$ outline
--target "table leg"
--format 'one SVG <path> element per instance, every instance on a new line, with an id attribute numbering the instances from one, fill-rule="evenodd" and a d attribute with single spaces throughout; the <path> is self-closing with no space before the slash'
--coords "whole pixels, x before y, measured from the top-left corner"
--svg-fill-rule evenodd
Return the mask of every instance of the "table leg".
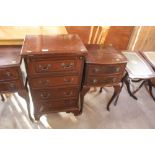
<path id="1" fill-rule="evenodd" d="M 80 113 L 84 112 L 83 111 L 83 106 L 84 98 L 85 94 L 89 91 L 90 87 L 86 86 L 83 86 L 83 87 L 80 93 L 80 106 L 81 104 Z"/>
<path id="2" fill-rule="evenodd" d="M 100 87 L 99 93 L 103 92 L 102 91 L 102 88 L 104 87 Z"/>
<path id="3" fill-rule="evenodd" d="M 127 89 L 128 92 L 130 96 L 137 100 L 137 97 L 133 94 L 132 93 L 130 89 L 130 84 L 128 74 L 126 74 L 123 80 L 126 85 Z"/>
<path id="4" fill-rule="evenodd" d="M 5 100 L 4 96 L 3 95 L 2 93 L 1 95 L 1 99 L 3 103 Z"/>
<path id="5" fill-rule="evenodd" d="M 134 94 L 139 91 L 142 86 L 148 81 L 144 80 L 143 81 L 140 85 L 136 90 L 132 92 Z"/>
<path id="6" fill-rule="evenodd" d="M 113 86 L 114 88 L 114 92 L 110 100 L 107 105 L 107 109 L 109 112 L 110 108 L 109 110 L 110 105 L 115 98 L 116 97 L 117 97 L 116 100 L 118 100 L 118 97 L 121 91 L 121 87 L 120 84 L 115 85 Z"/>
<path id="7" fill-rule="evenodd" d="M 155 101 L 155 98 L 152 92 L 152 87 L 153 85 L 150 79 L 148 80 L 149 92 L 149 93 L 153 100 Z"/>
<path id="8" fill-rule="evenodd" d="M 37 114 L 34 114 L 35 121 L 39 121 L 41 116 L 42 115 Z M 34 120 L 33 121 L 34 123 Z"/>
<path id="9" fill-rule="evenodd" d="M 123 87 L 124 83 L 122 82 L 121 88 L 119 94 L 118 94 L 114 103 L 115 107 L 117 104 L 117 100 L 118 102 L 119 95 Z"/>

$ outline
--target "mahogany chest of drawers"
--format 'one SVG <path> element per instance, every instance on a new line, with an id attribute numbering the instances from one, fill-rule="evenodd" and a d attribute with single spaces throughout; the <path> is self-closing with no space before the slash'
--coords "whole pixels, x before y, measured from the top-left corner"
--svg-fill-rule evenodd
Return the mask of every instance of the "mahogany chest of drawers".
<path id="1" fill-rule="evenodd" d="M 28 95 L 27 90 L 24 85 L 24 76 L 23 76 L 21 68 L 20 69 L 21 63 L 21 58 L 20 54 L 22 46 L 21 48 L 21 46 L 9 45 L 11 46 L 5 45 L 6 46 L 2 45 L 4 46 L 0 46 L 0 94 L 9 93 L 13 93 L 18 92 L 18 94 L 22 97 L 26 99 L 28 107 L 29 107 L 29 99 Z"/>
<path id="2" fill-rule="evenodd" d="M 81 41 L 78 35 L 68 34 L 70 35 L 57 35 L 53 36 L 41 35 L 30 35 L 26 36 L 23 46 L 21 54 L 24 57 L 25 61 L 29 84 L 33 102 L 34 108 L 34 116 L 36 120 L 39 120 L 40 116 L 47 113 L 54 112 L 72 112 L 76 115 L 80 114 L 79 94 L 81 87 L 81 83 L 83 71 L 84 62 L 87 51 L 85 47 Z"/>
<path id="3" fill-rule="evenodd" d="M 81 102 L 82 106 L 80 107 L 84 107 L 83 106 L 84 95 L 89 91 L 90 87 L 101 87 L 100 93 L 102 91 L 102 87 L 107 86 L 113 86 L 114 88 L 114 93 L 107 106 L 108 111 L 109 110 L 109 106 L 113 99 L 117 97 L 118 97 L 119 94 L 121 90 L 120 83 L 122 79 L 125 69 L 127 61 L 127 60 L 122 54 L 112 47 L 99 47 L 99 45 L 92 44 L 86 45 L 86 47 L 88 51 L 88 56 L 87 54 L 85 65 L 83 79 L 83 85 L 81 93 Z M 81 111 L 82 113 L 82 108 Z"/>

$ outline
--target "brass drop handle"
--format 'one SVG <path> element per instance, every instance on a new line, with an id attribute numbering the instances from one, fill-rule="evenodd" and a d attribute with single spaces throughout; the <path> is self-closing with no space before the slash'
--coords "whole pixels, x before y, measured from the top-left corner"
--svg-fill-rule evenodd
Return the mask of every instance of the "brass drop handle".
<path id="1" fill-rule="evenodd" d="M 44 99 L 48 99 L 50 97 L 50 93 L 41 93 L 41 98 Z"/>
<path id="2" fill-rule="evenodd" d="M 99 72 L 99 68 L 95 68 L 95 72 Z"/>
<path id="3" fill-rule="evenodd" d="M 39 84 L 48 85 L 49 84 L 49 80 L 39 80 L 38 84 L 39 82 Z"/>
<path id="4" fill-rule="evenodd" d="M 11 73 L 10 72 L 6 72 L 6 74 L 9 78 L 11 75 Z"/>
<path id="5" fill-rule="evenodd" d="M 116 78 L 114 78 L 113 77 L 112 82 L 116 82 Z"/>
<path id="6" fill-rule="evenodd" d="M 97 82 L 96 78 L 95 80 L 94 78 L 93 83 L 96 84 Z"/>
<path id="7" fill-rule="evenodd" d="M 72 94 L 72 91 L 68 92 L 64 92 L 64 95 L 69 96 L 73 95 Z"/>
<path id="8" fill-rule="evenodd" d="M 73 77 L 72 79 L 68 78 L 64 78 L 64 82 L 68 83 L 72 81 L 73 81 Z"/>
<path id="9" fill-rule="evenodd" d="M 117 67 L 116 70 L 117 73 L 120 69 L 120 67 Z"/>
<path id="10" fill-rule="evenodd" d="M 62 63 L 61 66 L 65 69 L 69 69 L 73 67 L 73 63 L 68 64 Z"/>
<path id="11" fill-rule="evenodd" d="M 11 89 L 15 89 L 15 84 L 14 83 L 10 83 L 10 85 L 9 85 Z"/>
<path id="12" fill-rule="evenodd" d="M 47 64 L 46 66 L 39 65 L 39 68 L 43 71 L 44 71 L 48 70 L 51 66 L 51 64 Z"/>

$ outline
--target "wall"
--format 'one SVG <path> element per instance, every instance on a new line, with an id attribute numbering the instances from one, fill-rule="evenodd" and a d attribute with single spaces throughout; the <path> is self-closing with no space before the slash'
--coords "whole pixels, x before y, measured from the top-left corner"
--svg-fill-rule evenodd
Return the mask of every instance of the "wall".
<path id="1" fill-rule="evenodd" d="M 129 49 L 132 50 L 138 51 L 141 50 L 146 51 L 150 50 L 154 50 L 155 52 L 155 26 L 140 26 L 136 27 L 136 29 L 132 37 L 132 41 L 133 40 L 131 44 Z M 132 47 L 133 45 L 133 49 Z"/>
<path id="2" fill-rule="evenodd" d="M 90 43 L 104 43 L 106 45 L 111 45 L 118 49 L 123 50 L 127 49 L 128 45 L 132 32 L 134 28 L 134 26 L 66 26 L 68 33 L 77 33 L 85 44 Z M 102 39 L 100 40 L 101 35 L 99 34 L 103 33 Z"/>

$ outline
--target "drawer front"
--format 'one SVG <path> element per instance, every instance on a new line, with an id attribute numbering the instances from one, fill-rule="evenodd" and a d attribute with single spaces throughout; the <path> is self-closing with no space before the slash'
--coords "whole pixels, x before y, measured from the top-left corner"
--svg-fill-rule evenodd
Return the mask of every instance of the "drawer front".
<path id="1" fill-rule="evenodd" d="M 57 88 L 42 90 L 32 90 L 33 98 L 34 96 L 33 100 L 37 100 L 44 101 L 52 99 L 58 99 L 65 98 L 76 97 L 78 96 L 78 92 L 79 88 L 75 87 L 71 87 L 73 88 Z"/>
<path id="2" fill-rule="evenodd" d="M 30 79 L 30 84 L 32 88 L 43 88 L 52 87 L 66 85 L 78 85 L 80 81 L 79 77 L 77 76 L 60 76 L 56 77 L 50 77 Z"/>
<path id="3" fill-rule="evenodd" d="M 56 100 L 44 102 L 39 102 L 39 101 L 35 103 L 33 104 L 35 104 L 34 113 L 50 112 L 58 112 L 70 110 L 79 110 L 78 101 L 75 99 L 69 99 L 67 100 Z"/>
<path id="4" fill-rule="evenodd" d="M 118 74 L 123 72 L 125 68 L 125 65 L 123 64 L 119 64 L 115 65 L 88 65 L 87 69 L 88 71 L 88 75 L 95 75 L 93 74 L 97 75 L 108 74 L 110 75 L 111 74 Z"/>
<path id="5" fill-rule="evenodd" d="M 88 77 L 88 79 L 87 79 L 85 84 L 94 86 L 109 85 L 117 83 L 121 81 L 121 77 L 119 76 L 105 76 L 107 77 L 103 76 L 97 77 L 91 76 L 93 77 Z"/>
<path id="6" fill-rule="evenodd" d="M 12 92 L 16 91 L 22 87 L 22 85 L 20 81 L 18 80 L 14 81 L 6 82 L 0 82 L 0 91 L 3 92 Z"/>
<path id="7" fill-rule="evenodd" d="M 7 69 L 0 69 L 0 81 L 5 80 L 10 80 L 17 79 L 19 77 L 18 70 L 19 69 L 14 68 L 11 68 Z"/>
<path id="8" fill-rule="evenodd" d="M 56 73 L 77 73 L 77 74 L 82 71 L 81 70 L 83 60 L 78 57 L 74 57 L 76 58 L 67 59 L 67 58 L 52 60 L 54 59 L 45 59 L 39 60 L 41 59 L 37 59 L 34 61 L 30 61 L 28 64 L 28 68 L 29 68 L 28 70 L 31 76 L 35 76 L 43 74 Z"/>

